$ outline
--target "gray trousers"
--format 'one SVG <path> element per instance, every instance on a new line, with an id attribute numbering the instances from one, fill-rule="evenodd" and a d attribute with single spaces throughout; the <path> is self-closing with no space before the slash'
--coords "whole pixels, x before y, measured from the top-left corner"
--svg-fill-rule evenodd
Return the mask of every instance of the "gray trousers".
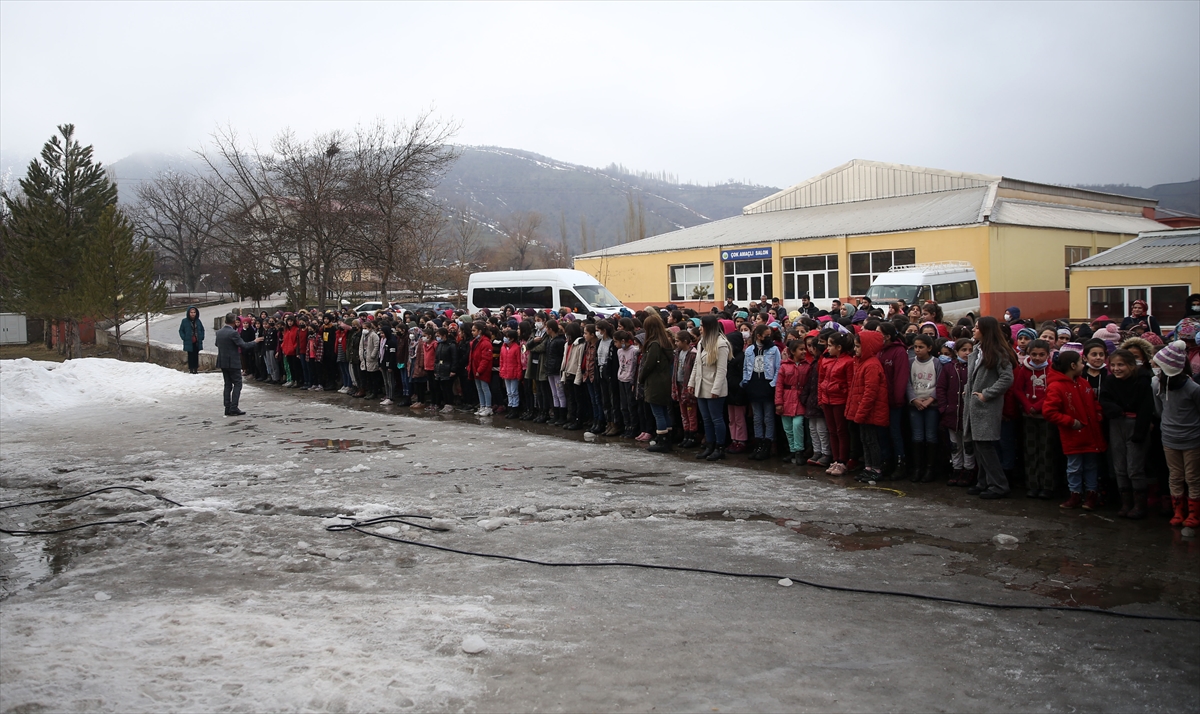
<path id="1" fill-rule="evenodd" d="M 997 449 L 998 441 L 974 441 L 975 459 L 979 466 L 977 486 L 982 489 L 998 493 L 1008 493 L 1010 489 Z"/>
<path id="2" fill-rule="evenodd" d="M 240 368 L 221 368 L 224 380 L 223 397 L 225 412 L 238 409 L 238 404 L 243 383 L 242 374 Z"/>
<path id="3" fill-rule="evenodd" d="M 1149 484 L 1145 474 L 1145 444 L 1132 442 L 1136 418 L 1120 417 L 1109 421 L 1109 452 L 1119 490 L 1145 491 Z"/>

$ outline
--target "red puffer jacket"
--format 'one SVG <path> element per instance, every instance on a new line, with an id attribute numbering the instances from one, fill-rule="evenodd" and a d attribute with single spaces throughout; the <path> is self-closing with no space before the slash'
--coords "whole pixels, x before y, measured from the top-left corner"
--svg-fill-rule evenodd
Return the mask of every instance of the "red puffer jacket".
<path id="1" fill-rule="evenodd" d="M 810 361 L 804 360 L 798 363 L 788 359 L 781 363 L 776 381 L 775 398 L 775 405 L 778 413 L 784 416 L 804 416 L 806 412 L 802 398 L 812 366 Z"/>
<path id="2" fill-rule="evenodd" d="M 855 360 L 855 366 L 846 403 L 846 418 L 860 425 L 889 426 L 889 395 L 886 375 L 877 355 L 883 344 L 884 339 L 882 333 L 863 331 L 859 337 L 862 346 L 860 355 Z"/>
<path id="3" fill-rule="evenodd" d="M 472 338 L 468 363 L 468 374 L 473 379 L 485 381 L 490 381 L 492 370 L 492 344 L 490 338 L 480 336 Z"/>
<path id="4" fill-rule="evenodd" d="M 499 374 L 502 379 L 522 379 L 525 369 L 525 365 L 520 344 L 514 342 L 504 343 L 501 348 Z"/>
<path id="5" fill-rule="evenodd" d="M 294 325 L 285 329 L 281 346 L 281 351 L 284 356 L 296 356 L 299 348 L 299 339 L 300 331 L 298 327 Z"/>
<path id="6" fill-rule="evenodd" d="M 818 363 L 818 402 L 821 406 L 846 404 L 851 379 L 855 368 L 855 361 L 851 355 L 844 353 L 837 357 L 823 356 Z"/>
<path id="7" fill-rule="evenodd" d="M 1105 452 L 1106 445 L 1101 424 L 1102 412 L 1090 385 L 1082 378 L 1073 379 L 1055 369 L 1050 369 L 1049 385 L 1042 405 L 1042 414 L 1045 419 L 1058 426 L 1063 453 L 1068 455 Z M 1083 424 L 1081 429 L 1072 429 L 1075 420 Z"/>

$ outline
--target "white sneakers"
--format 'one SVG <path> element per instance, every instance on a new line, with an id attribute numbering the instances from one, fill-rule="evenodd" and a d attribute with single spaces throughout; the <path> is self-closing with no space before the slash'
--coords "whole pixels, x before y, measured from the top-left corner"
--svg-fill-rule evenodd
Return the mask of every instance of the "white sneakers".
<path id="1" fill-rule="evenodd" d="M 492 408 L 482 408 L 477 412 L 477 416 L 485 417 L 492 416 L 493 412 Z"/>
<path id="2" fill-rule="evenodd" d="M 380 402 L 381 407 L 382 406 L 388 406 L 393 404 L 393 401 L 389 399 L 386 398 Z"/>
<path id="3" fill-rule="evenodd" d="M 439 412 L 443 414 L 448 414 L 453 412 L 454 408 L 452 404 L 447 403 Z"/>

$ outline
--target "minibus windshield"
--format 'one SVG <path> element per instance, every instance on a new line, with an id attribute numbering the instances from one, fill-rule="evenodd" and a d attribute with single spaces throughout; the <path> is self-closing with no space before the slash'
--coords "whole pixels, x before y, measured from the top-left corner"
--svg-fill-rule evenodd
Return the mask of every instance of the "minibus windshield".
<path id="1" fill-rule="evenodd" d="M 617 308 L 622 306 L 621 302 L 606 289 L 603 285 L 596 284 L 594 285 L 577 285 L 573 288 L 586 303 L 595 308 Z"/>

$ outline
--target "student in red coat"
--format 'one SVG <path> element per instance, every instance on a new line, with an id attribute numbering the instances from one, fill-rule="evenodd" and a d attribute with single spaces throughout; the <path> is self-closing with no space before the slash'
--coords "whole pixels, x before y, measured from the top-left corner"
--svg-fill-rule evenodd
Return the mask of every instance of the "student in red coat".
<path id="1" fill-rule="evenodd" d="M 1098 455 L 1107 450 L 1101 424 L 1102 412 L 1091 387 L 1081 376 L 1085 365 L 1079 352 L 1064 350 L 1056 355 L 1050 372 L 1049 384 L 1042 406 L 1042 413 L 1046 420 L 1058 427 L 1063 452 L 1067 457 L 1067 480 L 1072 495 L 1060 507 L 1094 509 L 1098 504 Z M 1082 493 L 1086 485 L 1086 495 Z"/>
<path id="2" fill-rule="evenodd" d="M 846 404 L 846 419 L 858 426 L 864 457 L 864 473 L 859 477 L 859 481 L 875 481 L 881 479 L 882 461 L 880 446 L 880 435 L 889 425 L 889 400 L 887 379 L 882 365 L 877 356 L 884 343 L 884 336 L 879 332 L 865 331 L 859 334 L 854 369 Z"/>
<path id="3" fill-rule="evenodd" d="M 490 337 L 484 335 L 482 323 L 472 322 L 470 348 L 467 369 L 469 377 L 474 380 L 477 391 L 480 406 L 474 415 L 481 416 L 489 416 L 493 413 L 492 408 L 490 381 L 492 372 L 492 345 Z"/>
<path id="4" fill-rule="evenodd" d="M 828 336 L 826 351 L 818 361 L 818 402 L 824 413 L 827 425 L 832 461 L 826 472 L 832 475 L 846 474 L 849 457 L 850 444 L 845 412 L 850 382 L 854 370 L 853 347 L 853 338 L 843 333 L 835 332 Z"/>

